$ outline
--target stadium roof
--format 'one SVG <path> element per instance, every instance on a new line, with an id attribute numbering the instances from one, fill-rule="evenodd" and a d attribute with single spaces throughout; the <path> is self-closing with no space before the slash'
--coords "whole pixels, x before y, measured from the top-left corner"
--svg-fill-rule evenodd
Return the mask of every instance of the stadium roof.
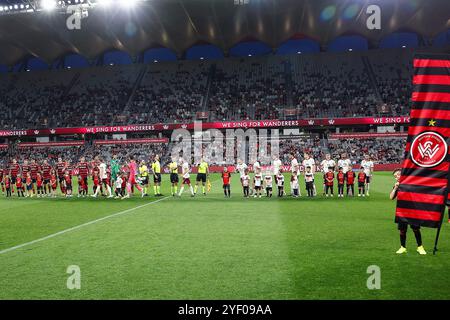
<path id="1" fill-rule="evenodd" d="M 257 39 L 275 48 L 285 41 L 293 37 L 309 37 L 325 45 L 340 35 L 357 34 L 366 37 L 372 45 L 376 45 L 383 37 L 397 31 L 413 31 L 427 38 L 434 36 L 450 27 L 450 0 L 358 0 L 352 1 L 332 0 L 150 0 L 138 4 L 129 10 L 115 4 L 107 8 L 98 6 L 89 9 L 89 16 L 82 20 L 81 30 L 68 30 L 66 26 L 67 14 L 57 10 L 0 15 L 0 64 L 13 65 L 25 57 L 36 56 L 49 63 L 68 53 L 77 53 L 91 59 L 108 50 L 115 49 L 127 51 L 132 57 L 148 48 L 160 46 L 169 48 L 181 56 L 185 50 L 198 43 L 208 43 L 216 45 L 226 52 L 237 43 L 250 39 Z M 367 15 L 366 10 L 369 3 L 381 6 L 382 30 L 369 30 L 366 26 Z M 238 5 L 240 1 L 248 4 Z"/>

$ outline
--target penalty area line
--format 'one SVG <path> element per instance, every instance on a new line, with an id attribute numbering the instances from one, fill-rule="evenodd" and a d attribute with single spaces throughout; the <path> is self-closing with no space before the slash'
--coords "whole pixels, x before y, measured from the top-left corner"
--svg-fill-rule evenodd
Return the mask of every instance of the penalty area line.
<path id="1" fill-rule="evenodd" d="M 122 211 L 97 219 L 63 230 L 46 236 L 35 240 L 11 247 L 6 249 L 0 250 L 0 255 L 31 245 L 50 239 L 69 232 L 74 231 L 93 224 L 112 218 L 123 215 L 128 213 L 157 203 L 165 200 L 169 198 L 168 196 L 161 199 L 142 205 L 135 207 Z"/>

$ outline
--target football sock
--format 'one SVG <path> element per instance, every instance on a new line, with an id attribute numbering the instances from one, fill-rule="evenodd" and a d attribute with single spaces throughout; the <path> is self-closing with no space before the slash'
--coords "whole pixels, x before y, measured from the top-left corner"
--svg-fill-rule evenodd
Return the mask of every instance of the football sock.
<path id="1" fill-rule="evenodd" d="M 174 192 L 177 193 L 178 186 L 174 186 Z"/>
<path id="2" fill-rule="evenodd" d="M 197 193 L 198 188 L 197 184 L 194 189 L 194 193 Z"/>
<path id="3" fill-rule="evenodd" d="M 420 230 L 414 230 L 414 232 L 417 244 L 420 247 L 422 244 L 422 239 Z"/>
<path id="4" fill-rule="evenodd" d="M 205 193 L 206 193 L 206 189 L 205 186 L 202 186 L 202 192 Z"/>
<path id="5" fill-rule="evenodd" d="M 400 238 L 401 246 L 406 247 L 406 232 L 402 231 L 400 233 Z"/>
<path id="6" fill-rule="evenodd" d="M 154 188 L 154 193 L 156 196 L 157 192 L 157 187 L 156 186 L 152 187 Z"/>

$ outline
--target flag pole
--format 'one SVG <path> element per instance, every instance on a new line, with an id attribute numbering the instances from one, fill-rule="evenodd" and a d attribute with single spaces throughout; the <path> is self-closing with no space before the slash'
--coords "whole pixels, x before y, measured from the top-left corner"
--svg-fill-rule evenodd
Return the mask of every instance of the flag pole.
<path id="1" fill-rule="evenodd" d="M 433 252 L 433 255 L 435 255 L 438 250 L 437 246 L 439 238 L 441 227 L 442 223 L 440 223 L 440 224 L 437 231 L 435 241 Z M 444 211 L 445 213 L 445 210 Z"/>
<path id="2" fill-rule="evenodd" d="M 445 204 L 444 208 L 439 225 L 436 235 L 434 248 L 433 251 L 433 255 L 435 255 L 438 250 L 438 248 L 437 247 L 440 234 L 440 232 L 443 220 L 445 213 L 446 210 L 444 209 L 447 207 L 448 203 L 447 204 L 448 198 L 449 193 L 448 186 L 445 193 Z M 450 183 L 450 170 L 449 168 L 447 176 L 447 179 Z"/>

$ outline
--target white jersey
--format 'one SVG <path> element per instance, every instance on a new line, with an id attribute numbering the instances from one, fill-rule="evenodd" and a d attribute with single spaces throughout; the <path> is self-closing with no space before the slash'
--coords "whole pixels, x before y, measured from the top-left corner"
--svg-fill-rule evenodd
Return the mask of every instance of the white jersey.
<path id="1" fill-rule="evenodd" d="M 280 169 L 282 165 L 282 163 L 280 159 L 278 159 L 273 161 L 273 174 L 277 176 L 280 171 Z"/>
<path id="2" fill-rule="evenodd" d="M 99 178 L 103 180 L 103 179 L 107 179 L 106 166 L 106 164 L 105 163 L 101 163 L 99 166 Z"/>
<path id="3" fill-rule="evenodd" d="M 314 180 L 314 174 L 311 172 L 307 173 L 309 172 L 305 172 L 305 182 L 313 182 Z"/>
<path id="4" fill-rule="evenodd" d="M 257 160 L 253 165 L 253 171 L 255 172 L 259 169 L 261 169 L 261 166 L 259 162 Z"/>
<path id="5" fill-rule="evenodd" d="M 315 162 L 313 158 L 311 158 L 303 160 L 302 164 L 304 168 L 305 171 L 307 166 L 311 167 L 311 170 L 314 174 L 315 170 Z"/>
<path id="6" fill-rule="evenodd" d="M 247 165 L 244 163 L 240 164 L 237 164 L 236 168 L 239 173 L 241 178 L 245 175 L 245 170 L 247 169 Z"/>
<path id="7" fill-rule="evenodd" d="M 242 181 L 242 185 L 245 187 L 248 187 L 249 185 L 250 180 L 250 176 L 249 175 L 245 175 L 241 177 Z"/>
<path id="8" fill-rule="evenodd" d="M 295 157 L 292 161 L 291 159 L 291 171 L 293 174 L 296 170 L 297 171 L 297 175 L 299 174 L 298 163 L 297 159 Z"/>
<path id="9" fill-rule="evenodd" d="M 282 175 L 278 175 L 277 178 L 277 186 L 282 187 L 284 184 L 284 176 Z"/>
<path id="10" fill-rule="evenodd" d="M 269 188 L 272 188 L 273 183 L 273 179 L 272 175 L 266 175 L 264 179 L 265 179 L 265 186 Z"/>
<path id="11" fill-rule="evenodd" d="M 328 171 L 328 169 L 329 167 L 333 167 L 333 170 L 336 166 L 336 162 L 333 160 L 332 159 L 328 160 L 324 159 L 321 163 L 322 170 L 325 175 Z"/>
<path id="12" fill-rule="evenodd" d="M 115 182 L 115 186 L 117 189 L 121 189 L 123 180 L 122 179 L 119 175 L 119 178 L 118 176 Z"/>
<path id="13" fill-rule="evenodd" d="M 351 160 L 349 159 L 340 159 L 338 162 L 338 167 L 342 167 L 343 171 L 344 174 L 348 172 L 349 168 L 350 165 L 351 167 Z"/>
<path id="14" fill-rule="evenodd" d="M 255 187 L 261 187 L 262 183 L 262 175 L 260 174 L 255 174 L 254 179 Z"/>
<path id="15" fill-rule="evenodd" d="M 369 161 L 363 160 L 362 159 L 361 166 L 364 170 L 364 173 L 368 176 L 370 176 L 372 174 L 371 170 L 373 170 L 374 166 L 374 165 L 373 161 Z"/>
<path id="16" fill-rule="evenodd" d="M 292 189 L 296 190 L 299 189 L 299 183 L 298 178 L 294 176 L 292 183 Z"/>
<path id="17" fill-rule="evenodd" d="M 185 179 L 189 179 L 190 177 L 190 170 L 189 165 L 186 161 L 184 164 L 183 162 L 182 168 L 183 178 Z"/>

